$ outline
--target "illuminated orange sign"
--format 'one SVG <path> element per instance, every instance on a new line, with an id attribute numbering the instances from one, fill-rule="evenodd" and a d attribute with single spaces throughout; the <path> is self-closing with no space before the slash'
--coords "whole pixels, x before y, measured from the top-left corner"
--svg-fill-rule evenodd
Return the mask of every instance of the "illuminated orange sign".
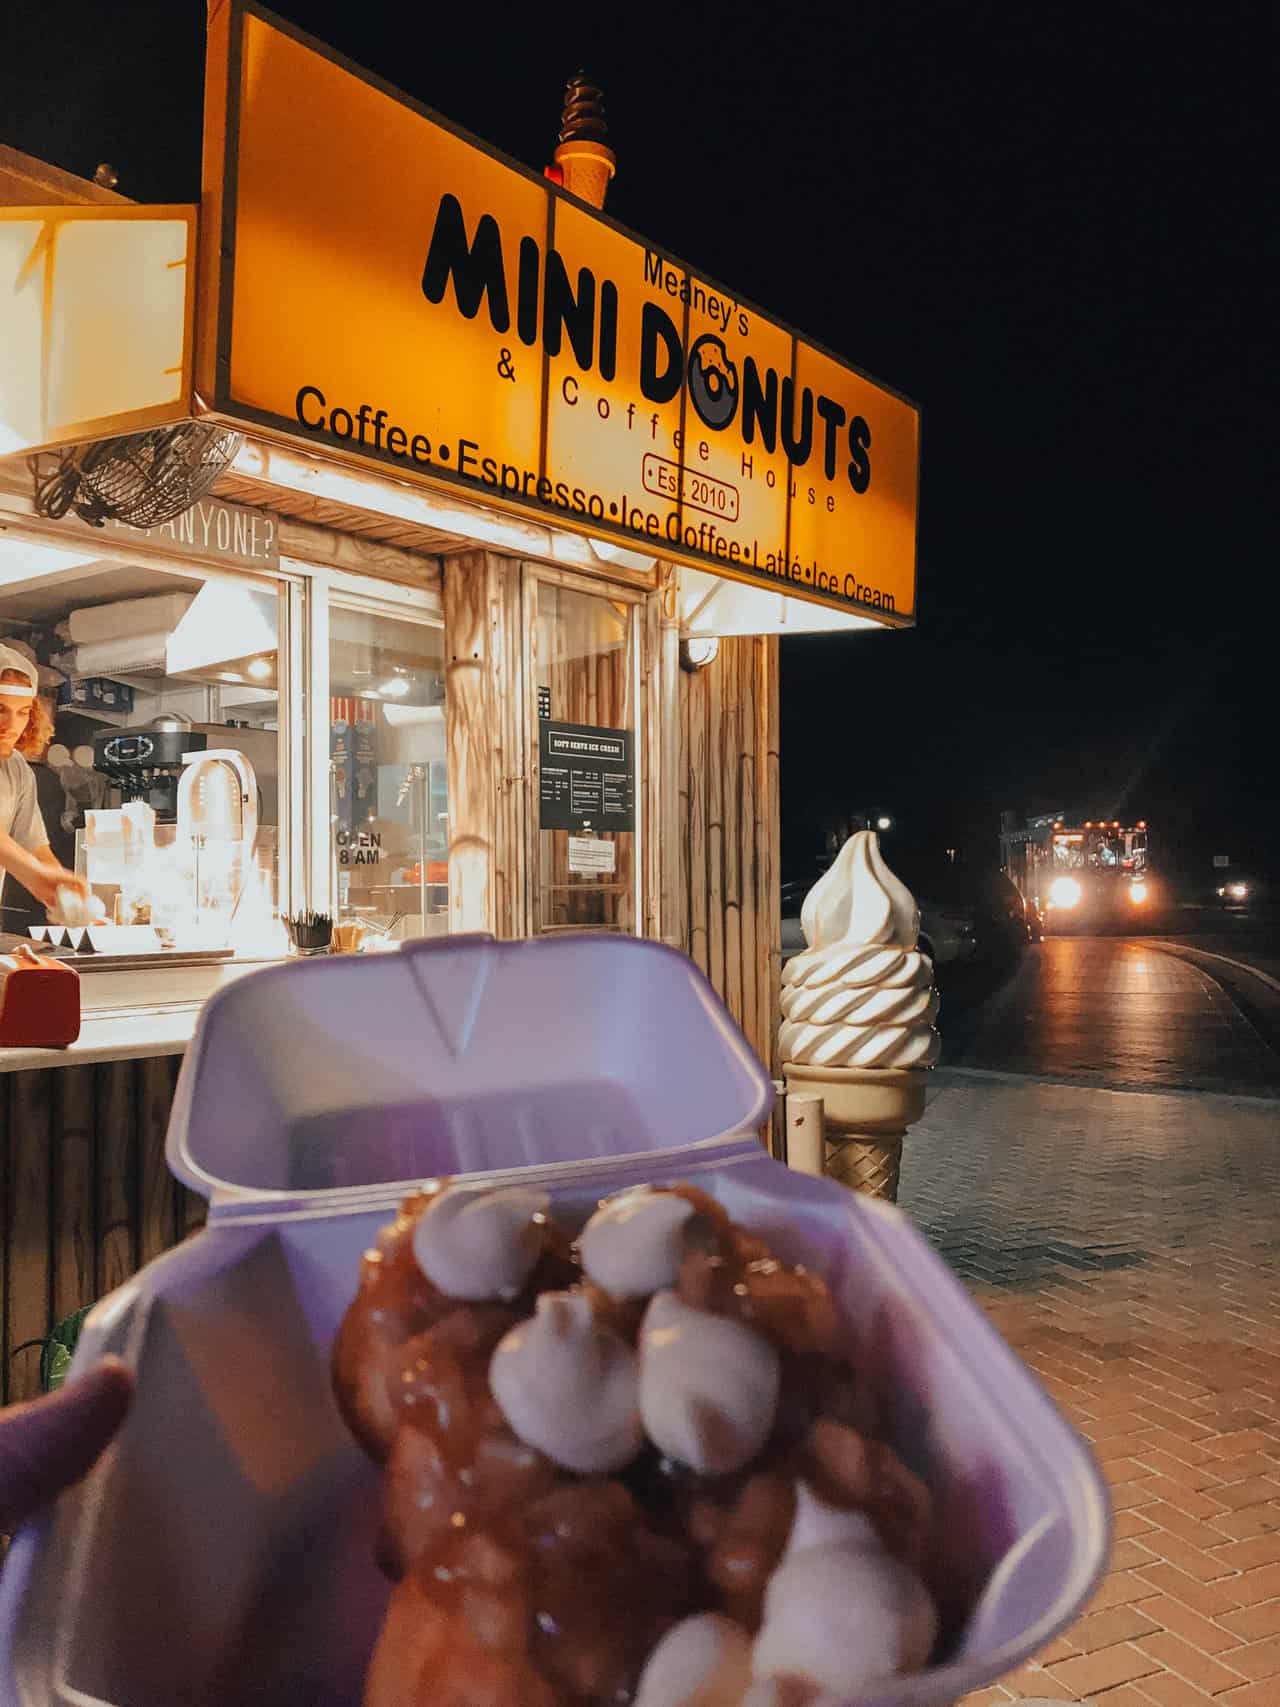
<path id="1" fill-rule="evenodd" d="M 216 223 L 208 234 L 202 392 L 213 409 L 427 482 L 669 558 L 902 625 L 914 621 L 919 416 L 915 406 L 756 310 L 752 305 L 350 66 L 246 0 L 222 0 L 211 20 L 204 207 Z"/>

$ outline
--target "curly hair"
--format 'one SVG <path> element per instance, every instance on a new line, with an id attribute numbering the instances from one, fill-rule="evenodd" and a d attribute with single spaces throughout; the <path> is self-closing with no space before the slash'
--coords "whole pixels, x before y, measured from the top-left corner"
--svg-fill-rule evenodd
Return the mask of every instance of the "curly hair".
<path id="1" fill-rule="evenodd" d="M 54 718 L 46 702 L 37 695 L 33 697 L 29 718 L 25 730 L 15 745 L 16 751 L 29 760 L 40 760 L 52 741 L 55 729 Z M 28 678 L 14 670 L 0 671 L 0 682 L 11 683 L 25 682 Z"/>

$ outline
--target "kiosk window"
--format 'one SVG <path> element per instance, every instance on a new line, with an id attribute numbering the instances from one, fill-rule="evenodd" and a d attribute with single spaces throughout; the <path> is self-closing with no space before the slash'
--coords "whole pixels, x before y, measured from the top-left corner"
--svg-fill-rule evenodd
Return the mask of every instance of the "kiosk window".
<path id="1" fill-rule="evenodd" d="M 632 933 L 637 927 L 635 890 L 637 807 L 634 660 L 634 605 L 600 595 L 539 581 L 535 646 L 538 764 L 536 806 L 538 817 L 535 928 L 540 931 L 597 929 Z"/>
<path id="2" fill-rule="evenodd" d="M 331 844 L 335 920 L 392 941 L 446 933 L 448 920 L 447 805 L 443 631 L 437 626 L 332 603 L 330 611 L 329 753 Z"/>

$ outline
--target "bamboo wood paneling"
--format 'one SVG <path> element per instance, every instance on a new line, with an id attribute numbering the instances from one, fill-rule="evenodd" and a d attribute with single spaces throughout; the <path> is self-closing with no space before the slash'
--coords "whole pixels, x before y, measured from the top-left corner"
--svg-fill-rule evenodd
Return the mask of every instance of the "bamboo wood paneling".
<path id="1" fill-rule="evenodd" d="M 19 1352 L 16 1348 L 47 1333 L 51 1324 L 55 1235 L 52 1212 L 52 1082 L 43 1075 L 23 1073 L 6 1082 L 8 1097 L 6 1144 L 7 1209 L 9 1218 L 5 1241 L 5 1320 L 6 1382 L 13 1397 L 26 1397 L 38 1389 L 39 1349 Z"/>
<path id="2" fill-rule="evenodd" d="M 766 638 L 760 642 L 760 673 L 756 712 L 756 746 L 757 786 L 755 809 L 757 860 L 757 918 L 766 922 L 769 934 L 767 963 L 762 955 L 757 961 L 762 975 L 757 988 L 757 1035 L 770 1040 L 770 1053 L 763 1058 L 777 1071 L 772 1055 L 780 1025 L 781 933 L 780 764 L 780 706 L 778 640 Z"/>
<path id="3" fill-rule="evenodd" d="M 739 903 L 739 949 L 741 965 L 741 1007 L 745 1029 L 754 1033 L 758 1018 L 756 991 L 762 975 L 758 964 L 757 913 L 760 899 L 757 886 L 757 869 L 759 857 L 756 800 L 757 739 L 756 708 L 758 692 L 757 648 L 742 648 L 739 661 L 738 750 L 738 802 L 737 823 Z"/>
<path id="4" fill-rule="evenodd" d="M 678 701 L 664 699 L 664 684 L 670 669 L 660 617 L 660 598 L 646 599 L 637 616 L 641 625 L 639 715 L 636 745 L 640 776 L 636 804 L 641 830 L 642 886 L 642 933 L 674 942 L 675 909 L 667 910 L 668 886 L 664 879 L 662 827 L 665 821 L 678 744 Z M 661 715 L 663 704 L 671 705 L 671 715 L 665 718 Z M 673 874 L 678 871 L 678 859 L 669 861 Z"/>
<path id="5" fill-rule="evenodd" d="M 742 737 L 741 700 L 743 667 L 751 662 L 747 649 L 737 645 L 727 653 L 721 677 L 720 772 L 722 789 L 720 818 L 723 867 L 724 939 L 723 989 L 729 1010 L 741 1021 L 743 1017 L 741 837 L 741 775 L 744 756 Z"/>
<path id="6" fill-rule="evenodd" d="M 524 852 L 528 845 L 525 760 L 529 694 L 522 641 L 523 622 L 522 583 L 518 565 L 497 561 L 490 638 L 493 655 L 492 674 L 496 687 L 498 746 L 495 758 L 498 798 L 497 802 L 495 875 L 498 889 L 495 905 L 498 934 L 504 937 L 517 937 L 527 932 L 530 906 L 529 861 Z"/>
<path id="7" fill-rule="evenodd" d="M 204 1202 L 175 1182 L 165 1163 L 165 1140 L 180 1057 L 156 1057 L 138 1062 L 138 1088 L 136 1097 L 140 1182 L 139 1233 L 139 1263 L 141 1267 L 174 1244 L 179 1198 L 194 1198 L 203 1211 Z M 185 1231 L 188 1215 L 184 1210 L 181 1225 Z"/>
<path id="8" fill-rule="evenodd" d="M 681 675 L 683 718 L 688 737 L 681 743 L 687 755 L 687 767 L 680 780 L 680 795 L 682 804 L 687 885 L 688 952 L 702 970 L 710 976 L 709 890 L 708 829 L 709 794 L 707 745 L 709 721 L 710 680 L 706 671 Z"/>
<path id="9" fill-rule="evenodd" d="M 40 1345 L 17 1348 L 45 1338 L 57 1321 L 119 1286 L 142 1265 L 203 1226 L 206 1205 L 174 1180 L 164 1163 L 164 1137 L 181 1057 L 160 1057 L 0 1075 L 0 1214 L 3 1218 L 3 1278 L 0 1395 L 6 1403 L 34 1396 L 39 1390 Z"/>
<path id="10" fill-rule="evenodd" d="M 98 1155 L 96 1173 L 98 1192 L 98 1226 L 95 1244 L 95 1296 L 102 1296 L 113 1290 L 136 1271 L 135 1253 L 138 1191 L 137 1134 L 131 1103 L 134 1080 L 131 1061 L 104 1063 L 96 1074 Z"/>
<path id="11" fill-rule="evenodd" d="M 52 1216 L 53 1320 L 60 1320 L 97 1295 L 94 1250 L 94 1232 L 96 1211 L 94 1067 L 65 1068 L 51 1075 L 54 1118 L 53 1143 Z"/>
<path id="12" fill-rule="evenodd" d="M 772 1063 L 777 1030 L 780 965 L 778 706 L 778 644 L 775 638 L 723 638 L 717 659 L 703 671 L 679 673 L 678 822 L 667 828 L 665 857 L 677 861 L 682 889 L 679 924 L 687 920 L 685 948 L 709 977 L 765 1064 Z"/>
<path id="13" fill-rule="evenodd" d="M 684 947 L 689 937 L 688 906 L 688 839 L 680 830 L 687 809 L 688 719 L 682 714 L 679 657 L 679 635 L 673 586 L 663 589 L 658 643 L 660 648 L 659 692 L 656 703 L 651 696 L 648 703 L 651 728 L 656 724 L 659 734 L 651 743 L 660 760 L 657 792 L 651 808 L 648 831 L 652 857 L 657 860 L 660 908 L 654 933 L 671 946 Z"/>
<path id="14" fill-rule="evenodd" d="M 446 734 L 449 770 L 449 925 L 451 933 L 498 931 L 496 872 L 499 864 L 498 769 L 499 741 L 493 725 L 495 657 L 490 602 L 496 576 L 487 553 L 473 551 L 445 563 L 443 589 L 446 658 Z"/>

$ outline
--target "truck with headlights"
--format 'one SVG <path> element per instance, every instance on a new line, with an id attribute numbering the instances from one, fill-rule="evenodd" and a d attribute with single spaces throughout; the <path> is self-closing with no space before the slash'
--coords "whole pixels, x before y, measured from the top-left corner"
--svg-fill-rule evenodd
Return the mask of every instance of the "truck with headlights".
<path id="1" fill-rule="evenodd" d="M 1150 835 L 1146 819 L 1127 822 L 1059 812 L 1019 820 L 1014 814 L 1003 814 L 1001 833 L 1001 864 L 1026 901 L 1040 913 L 1046 933 L 1120 927 L 1143 928 L 1157 901 L 1157 886 L 1150 867 Z"/>

